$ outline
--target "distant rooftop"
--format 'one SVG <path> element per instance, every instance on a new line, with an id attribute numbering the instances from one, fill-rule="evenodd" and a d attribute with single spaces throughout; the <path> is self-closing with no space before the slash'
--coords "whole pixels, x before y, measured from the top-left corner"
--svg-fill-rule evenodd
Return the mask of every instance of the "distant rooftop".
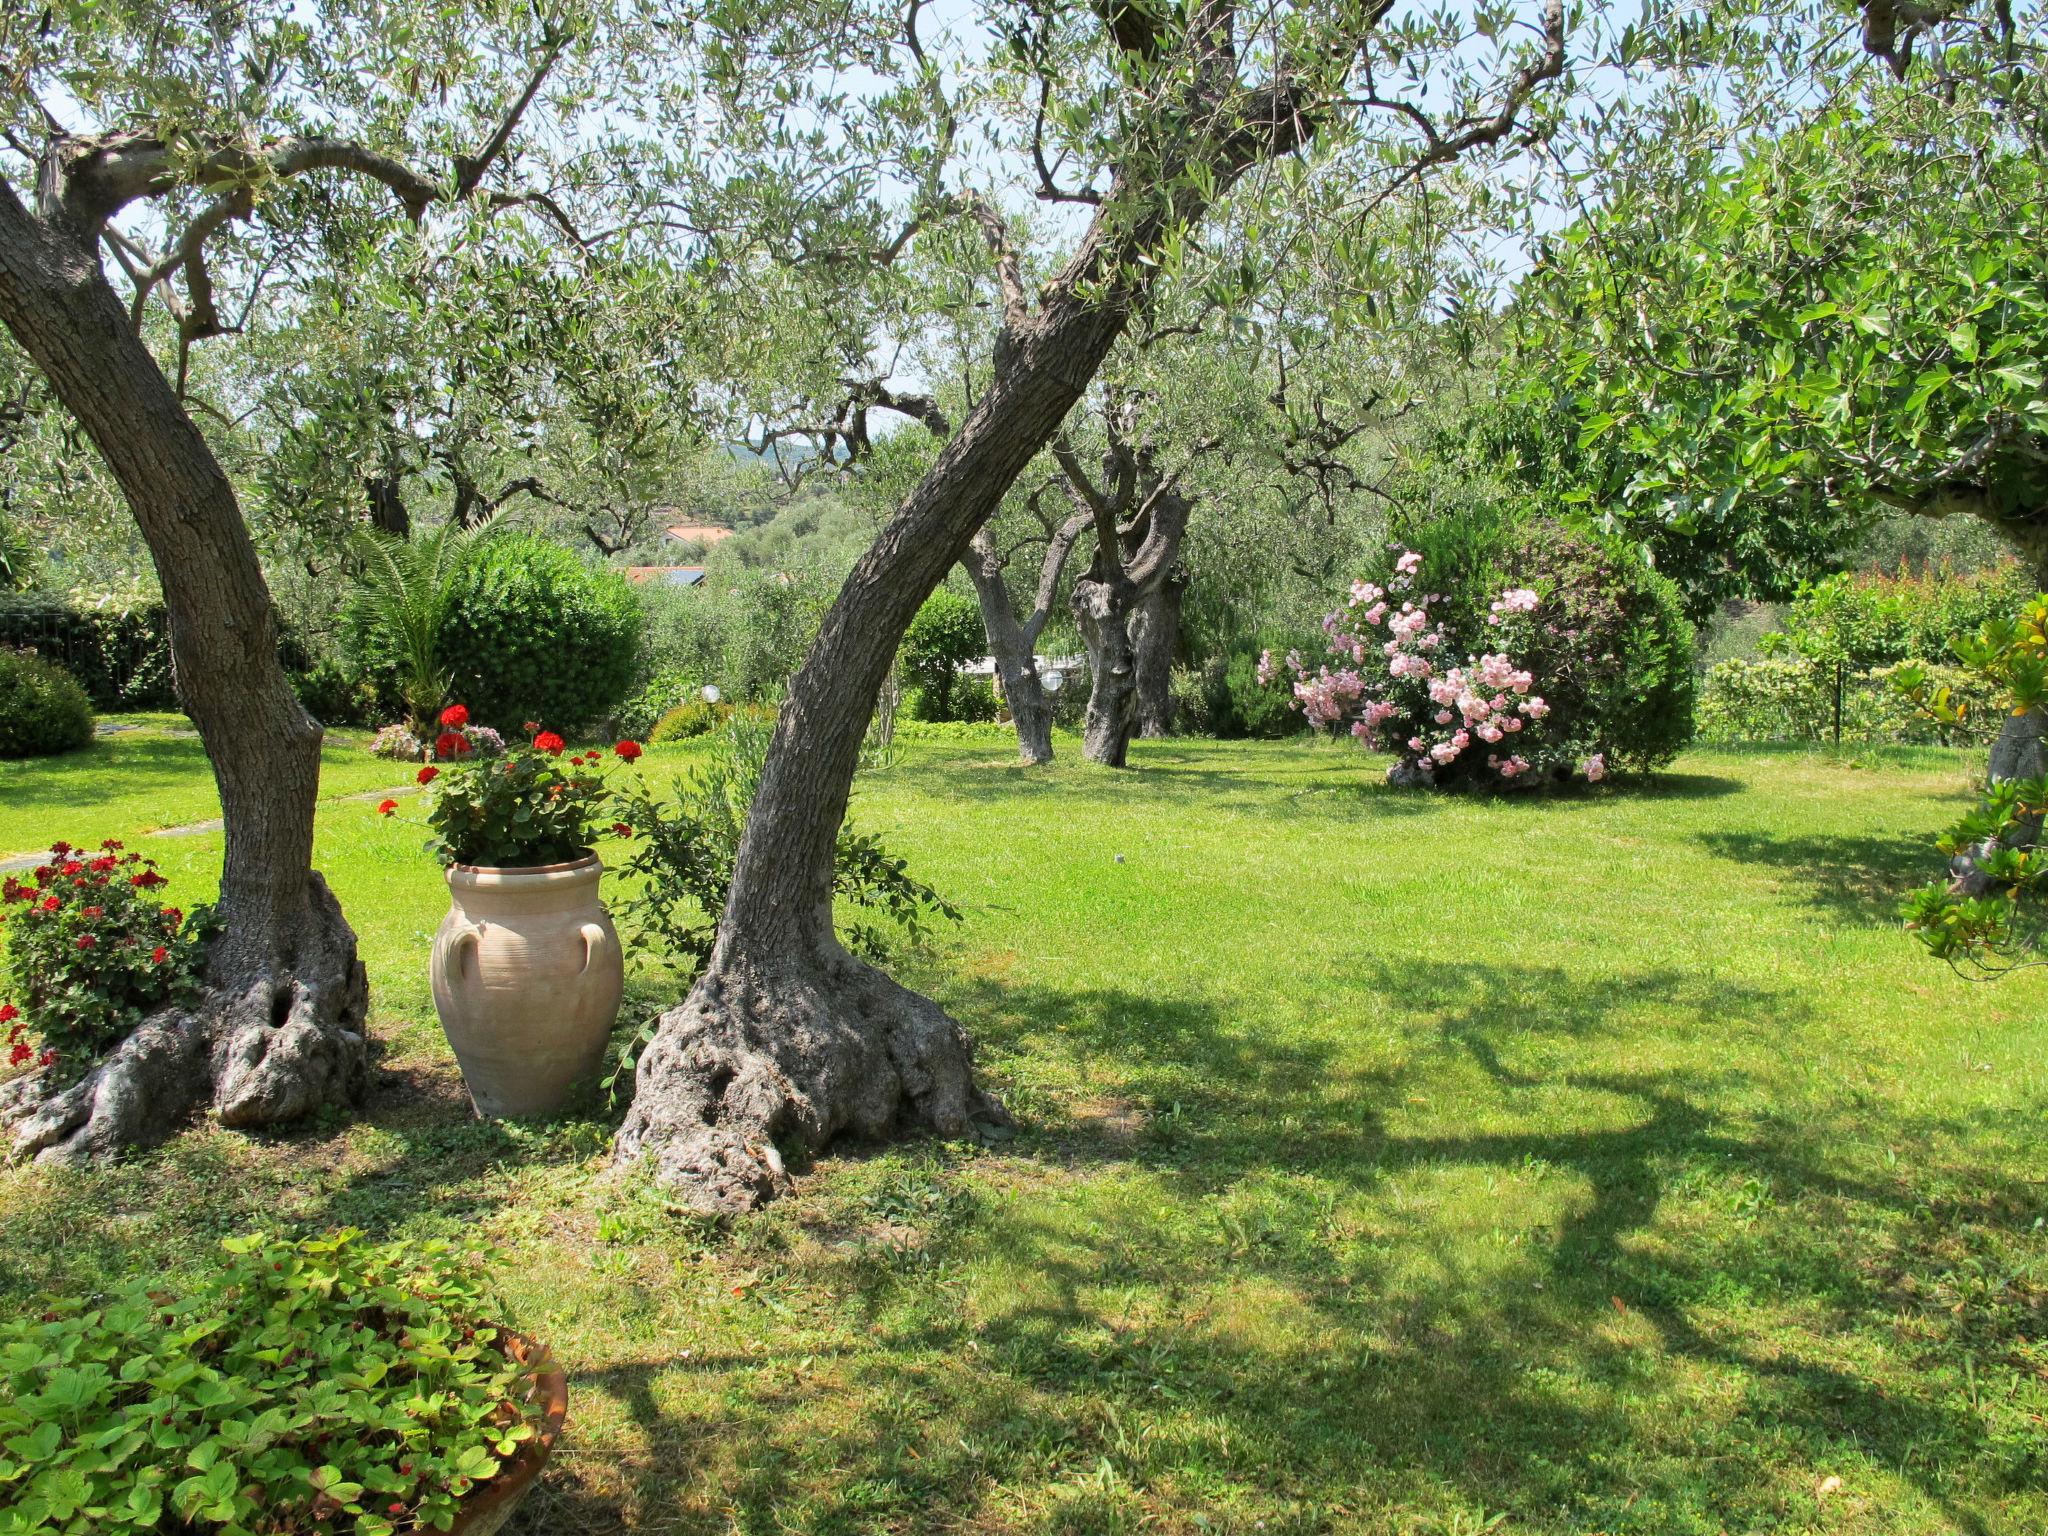
<path id="1" fill-rule="evenodd" d="M 732 536 L 734 529 L 716 525 L 681 524 L 668 526 L 664 531 L 667 538 L 673 542 L 713 544 Z"/>
<path id="2" fill-rule="evenodd" d="M 697 585 L 705 579 L 705 568 L 700 566 L 633 566 L 626 569 L 625 574 L 628 580 L 636 584 L 659 584 L 684 587 Z"/>

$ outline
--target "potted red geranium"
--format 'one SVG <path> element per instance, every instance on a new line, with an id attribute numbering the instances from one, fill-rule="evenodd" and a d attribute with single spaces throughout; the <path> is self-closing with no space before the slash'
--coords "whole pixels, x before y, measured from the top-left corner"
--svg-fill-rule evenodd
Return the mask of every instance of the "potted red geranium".
<path id="1" fill-rule="evenodd" d="M 451 910 L 436 933 L 431 966 L 433 1000 L 478 1114 L 491 1117 L 541 1115 L 560 1110 L 577 1084 L 595 1076 L 622 997 L 623 963 L 617 933 L 598 893 L 604 866 L 592 846 L 603 834 L 628 835 L 631 829 L 612 820 L 603 749 L 569 752 L 561 736 L 529 724 L 526 743 L 481 760 L 470 744 L 468 710 L 459 704 L 443 711 L 432 758 L 417 775 L 429 792 L 427 817 L 451 892 Z M 629 764 L 642 754 L 637 742 L 619 741 L 610 755 Z"/>

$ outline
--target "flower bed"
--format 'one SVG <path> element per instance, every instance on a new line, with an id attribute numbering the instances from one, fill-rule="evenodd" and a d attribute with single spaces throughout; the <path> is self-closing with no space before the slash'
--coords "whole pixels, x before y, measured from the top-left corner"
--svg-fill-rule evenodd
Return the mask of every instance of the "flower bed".
<path id="1" fill-rule="evenodd" d="M 449 1529 L 474 1494 L 515 1467 L 543 1421 L 533 1365 L 518 1359 L 499 1331 L 483 1323 L 481 1278 L 440 1243 L 373 1245 L 351 1230 L 297 1242 L 251 1237 L 228 1241 L 226 1261 L 190 1291 L 169 1294 L 150 1276 L 103 1300 L 55 1297 L 0 1326 L 0 1532 L 347 1532 L 364 1536 Z"/>
<path id="2" fill-rule="evenodd" d="M 61 841 L 51 845 L 49 858 L 23 879 L 8 875 L 0 885 L 0 922 L 6 925 L 8 968 L 21 1000 L 0 1002 L 0 1021 L 8 1067 L 38 1066 L 74 1076 L 132 1031 L 148 1013 L 192 995 L 198 988 L 211 912 L 204 908 L 190 916 L 159 899 L 166 882 L 154 862 L 110 840 L 92 852 Z"/>

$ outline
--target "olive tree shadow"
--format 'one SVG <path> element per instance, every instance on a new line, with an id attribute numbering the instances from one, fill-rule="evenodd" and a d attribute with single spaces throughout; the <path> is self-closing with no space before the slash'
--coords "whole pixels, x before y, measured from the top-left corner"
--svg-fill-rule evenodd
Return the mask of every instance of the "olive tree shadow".
<path id="1" fill-rule="evenodd" d="M 1057 1028 L 1099 1072 L 992 1149 L 938 1153 L 948 1179 L 1003 1192 L 931 1239 L 917 1271 L 850 1259 L 811 1276 L 840 1299 L 857 1345 L 834 1358 L 830 1385 L 777 1375 L 773 1389 L 723 1389 L 720 1423 L 684 1422 L 662 1407 L 664 1376 L 790 1362 L 798 1343 L 731 1362 L 642 1358 L 593 1371 L 580 1384 L 624 1406 L 647 1449 L 553 1477 L 521 1530 L 1007 1528 L 1028 1501 L 1051 1530 L 1193 1529 L 1223 1488 L 1280 1501 L 1303 1532 L 1401 1510 L 1504 1511 L 1528 1530 L 1769 1528 L 1782 1519 L 1785 1469 L 1855 1458 L 1884 1466 L 1952 1530 L 1989 1532 L 1977 1497 L 2034 1487 L 2023 1465 L 1999 1470 L 1971 1406 L 1937 1390 L 1901 1390 L 1859 1362 L 1894 1345 L 1902 1266 L 1972 1230 L 2021 1230 L 2044 1209 L 2041 1189 L 1994 1162 L 1951 1171 L 1967 1194 L 1934 1201 L 1908 1170 L 1887 1174 L 1853 1152 L 1865 1142 L 1961 1136 L 1968 1127 L 1773 1104 L 1768 1051 L 1716 1054 L 1713 1031 L 1803 1029 L 1813 1018 L 1796 992 L 1668 970 L 1590 981 L 1557 968 L 1471 962 L 1382 971 L 1366 986 L 1407 1018 L 1410 1053 L 1390 1060 L 1330 1031 L 1270 1037 L 1211 999 L 1120 990 L 956 983 L 945 1001 L 981 1031 L 996 1067 L 1018 1043 Z M 1430 1190 L 1473 1179 L 1556 1214 L 1509 1245 L 1473 1244 L 1449 1228 Z M 966 1308 L 951 1300 L 962 1262 L 1000 1256 L 1024 1278 Z M 713 1475 L 712 1438 L 724 1446 L 721 1520 L 675 1513 L 678 1483 Z M 1475 1128 L 1399 1113 L 1417 1090 L 1456 1081 Z M 1859 1262 L 1834 1230 L 1852 1219 L 1884 1230 L 1897 1248 L 1884 1263 Z M 1729 1317 L 1726 1296 L 1766 1295 L 1799 1325 L 1769 1330 Z M 1644 1017 L 1691 1052 L 1677 1066 L 1640 1064 Z M 1102 1116 L 1086 1102 L 1097 1090 L 1129 1100 L 1133 1116 Z M 1143 1199 L 1091 1198 L 1105 1191 L 1144 1181 Z M 1699 1393 L 1723 1405 L 1719 1422 L 1688 1407 Z M 1264 1200 L 1273 1220 L 1242 1220 L 1244 1204 Z"/>
<path id="2" fill-rule="evenodd" d="M 1875 833 L 1852 836 L 1821 834 L 1786 836 L 1757 831 L 1716 831 L 1698 835 L 1697 841 L 1709 854 L 1753 869 L 1776 870 L 1795 880 L 1801 901 L 1839 923 L 1886 926 L 1898 921 L 1900 905 L 1908 892 L 1941 875 L 1944 862 L 1930 835 Z"/>

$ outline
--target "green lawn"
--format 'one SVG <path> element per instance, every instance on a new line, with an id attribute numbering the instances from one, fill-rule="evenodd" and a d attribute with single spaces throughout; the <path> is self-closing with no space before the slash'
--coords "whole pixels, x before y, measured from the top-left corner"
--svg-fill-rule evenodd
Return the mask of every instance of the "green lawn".
<path id="1" fill-rule="evenodd" d="M 472 1123 L 425 993 L 425 947 L 446 902 L 417 826 L 344 800 L 322 807 L 319 851 L 364 941 L 387 1059 L 365 1118 L 269 1142 L 202 1129 L 113 1171 L 0 1174 L 0 1297 L 203 1264 L 218 1237 L 256 1225 L 458 1234 L 489 1258 L 508 1320 L 549 1339 L 571 1367 L 573 1424 L 563 1453 L 518 1528 L 531 1533 L 1029 1531 L 1524 1533 L 2039 1533 L 2048 1528 L 2048 1086 L 2040 973 L 1991 987 L 1957 981 L 1900 934 L 1894 903 L 1929 868 L 1928 837 L 1967 795 L 1967 765 L 1935 751 L 1854 764 L 1799 754 L 1691 753 L 1659 782 L 1546 802 L 1448 802 L 1377 788 L 1370 764 L 1340 747 L 1143 742 L 1132 772 L 1016 769 L 1001 745 L 923 744 L 861 784 L 853 812 L 968 912 L 961 929 L 897 969 L 964 1019 L 1021 1129 L 999 1144 L 850 1149 L 806 1174 L 794 1198 L 721 1231 L 606 1173 L 610 1115 L 546 1127 Z M 202 763 L 127 793 L 115 757 L 8 769 L 5 826 L 70 837 L 130 834 L 206 797 Z M 154 839 L 185 900 L 201 894 L 219 838 Z M 389 777 L 336 749 L 333 792 Z"/>
<path id="2" fill-rule="evenodd" d="M 181 715 L 136 715 L 102 722 L 120 729 L 96 737 L 88 748 L 58 760 L 0 761 L 0 860 L 41 851 L 53 840 L 91 835 L 91 840 L 190 825 L 219 817 L 219 803 L 198 736 Z M 368 732 L 330 732 L 323 753 L 323 797 L 366 793 L 411 781 L 406 766 L 376 759 L 362 749 Z M 72 825 L 81 818 L 91 821 L 90 828 Z"/>

